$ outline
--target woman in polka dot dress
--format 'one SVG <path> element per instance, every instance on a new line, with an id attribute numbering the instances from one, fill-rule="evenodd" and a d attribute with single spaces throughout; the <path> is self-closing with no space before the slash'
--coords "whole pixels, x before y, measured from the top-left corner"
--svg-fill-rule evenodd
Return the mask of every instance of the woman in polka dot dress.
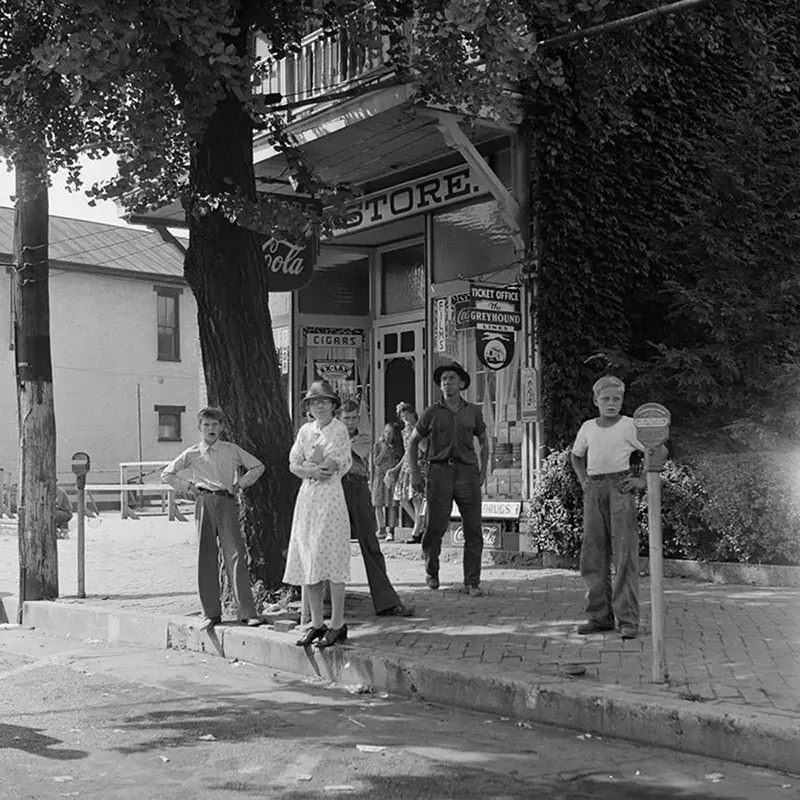
<path id="1" fill-rule="evenodd" d="M 305 647 L 315 642 L 317 647 L 323 648 L 347 639 L 347 628 L 344 622 L 344 603 L 345 583 L 350 579 L 350 522 L 341 482 L 342 476 L 349 471 L 352 463 L 350 439 L 345 424 L 333 416 L 341 402 L 327 381 L 317 381 L 310 386 L 303 402 L 305 410 L 314 418 L 300 428 L 290 454 L 290 471 L 303 480 L 296 501 L 284 578 L 284 583 L 302 586 L 309 601 L 311 626 L 297 644 Z M 330 626 L 323 624 L 324 581 L 329 581 L 332 607 Z"/>

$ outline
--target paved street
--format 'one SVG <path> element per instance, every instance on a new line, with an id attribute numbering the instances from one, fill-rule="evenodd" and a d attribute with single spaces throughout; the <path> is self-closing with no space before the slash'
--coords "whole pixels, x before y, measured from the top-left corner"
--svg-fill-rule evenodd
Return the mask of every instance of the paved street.
<path id="1" fill-rule="evenodd" d="M 641 582 L 645 633 L 639 640 L 622 642 L 617 635 L 581 637 L 574 633 L 575 624 L 583 619 L 580 578 L 573 571 L 485 566 L 482 578 L 487 597 L 466 599 L 457 593 L 460 577 L 460 551 L 454 551 L 442 565 L 442 589 L 434 593 L 425 588 L 422 565 L 414 559 L 417 549 L 407 545 L 384 544 L 390 575 L 405 602 L 416 605 L 417 614 L 413 619 L 375 618 L 369 601 L 363 567 L 355 544 L 351 582 L 348 586 L 347 614 L 353 643 L 378 652 L 385 651 L 437 665 L 448 665 L 485 674 L 564 682 L 564 671 L 577 664 L 586 671 L 578 680 L 628 687 L 636 691 L 684 698 L 707 704 L 727 703 L 800 722 L 800 590 L 708 584 L 679 579 L 666 579 L 666 643 L 671 683 L 665 687 L 653 685 L 648 631 L 649 587 L 646 579 Z M 179 615 L 196 614 L 194 524 L 166 521 L 163 517 L 124 521 L 107 513 L 87 526 L 86 604 L 148 612 Z M 0 592 L 17 592 L 17 542 L 8 523 L 0 527 Z M 61 593 L 67 603 L 76 593 L 76 542 L 74 528 L 70 539 L 59 541 Z"/>
<path id="2" fill-rule="evenodd" d="M 775 800 L 797 796 L 797 777 L 528 724 L 406 700 L 353 692 L 353 687 L 336 688 L 239 663 L 176 651 L 144 651 L 134 647 L 58 637 L 10 626 L 0 626 L 0 775 L 0 800 L 54 800 L 70 796 L 86 800 L 196 800 L 255 797 L 295 800 L 341 796 L 395 800 L 427 799 L 492 800 L 547 798 L 613 800 L 752 798 Z"/>

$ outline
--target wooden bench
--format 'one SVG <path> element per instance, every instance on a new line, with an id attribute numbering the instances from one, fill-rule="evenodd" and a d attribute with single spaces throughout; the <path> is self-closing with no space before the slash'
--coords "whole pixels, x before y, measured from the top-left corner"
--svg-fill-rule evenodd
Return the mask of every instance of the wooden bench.
<path id="1" fill-rule="evenodd" d="M 118 484 L 86 484 L 87 495 L 96 493 L 109 492 L 118 492 L 120 496 L 121 515 L 123 519 L 129 518 L 138 519 L 139 515 L 130 507 L 129 494 L 133 492 L 146 492 L 161 493 L 162 499 L 166 498 L 166 506 L 170 520 L 188 521 L 176 506 L 175 496 L 176 490 L 168 484 L 158 483 L 146 484 L 126 483 Z"/>

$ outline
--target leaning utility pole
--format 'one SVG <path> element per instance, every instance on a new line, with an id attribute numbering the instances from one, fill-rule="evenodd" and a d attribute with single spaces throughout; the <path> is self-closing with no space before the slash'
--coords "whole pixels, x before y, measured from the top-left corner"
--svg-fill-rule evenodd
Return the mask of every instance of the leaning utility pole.
<path id="1" fill-rule="evenodd" d="M 14 335 L 19 441 L 18 526 L 20 581 L 20 610 L 24 601 L 58 597 L 58 565 L 54 515 L 56 478 L 55 449 L 55 423 L 49 322 L 48 251 L 48 224 L 49 212 L 45 157 L 33 143 L 26 153 L 15 159 L 16 191 L 14 238 L 14 278 L 13 285 Z"/>

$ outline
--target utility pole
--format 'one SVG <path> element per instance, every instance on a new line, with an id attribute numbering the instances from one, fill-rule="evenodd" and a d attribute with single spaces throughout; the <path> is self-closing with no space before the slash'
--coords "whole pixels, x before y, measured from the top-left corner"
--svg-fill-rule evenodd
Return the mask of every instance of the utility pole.
<path id="1" fill-rule="evenodd" d="M 49 216 L 46 156 L 33 142 L 26 152 L 15 159 L 16 181 L 13 300 L 14 308 L 14 334 L 19 446 L 18 532 L 20 575 L 20 609 L 24 601 L 58 597 L 58 567 L 54 512 L 56 481 L 55 448 L 55 423 L 50 339 L 48 274 L 49 270 L 48 235 Z"/>

